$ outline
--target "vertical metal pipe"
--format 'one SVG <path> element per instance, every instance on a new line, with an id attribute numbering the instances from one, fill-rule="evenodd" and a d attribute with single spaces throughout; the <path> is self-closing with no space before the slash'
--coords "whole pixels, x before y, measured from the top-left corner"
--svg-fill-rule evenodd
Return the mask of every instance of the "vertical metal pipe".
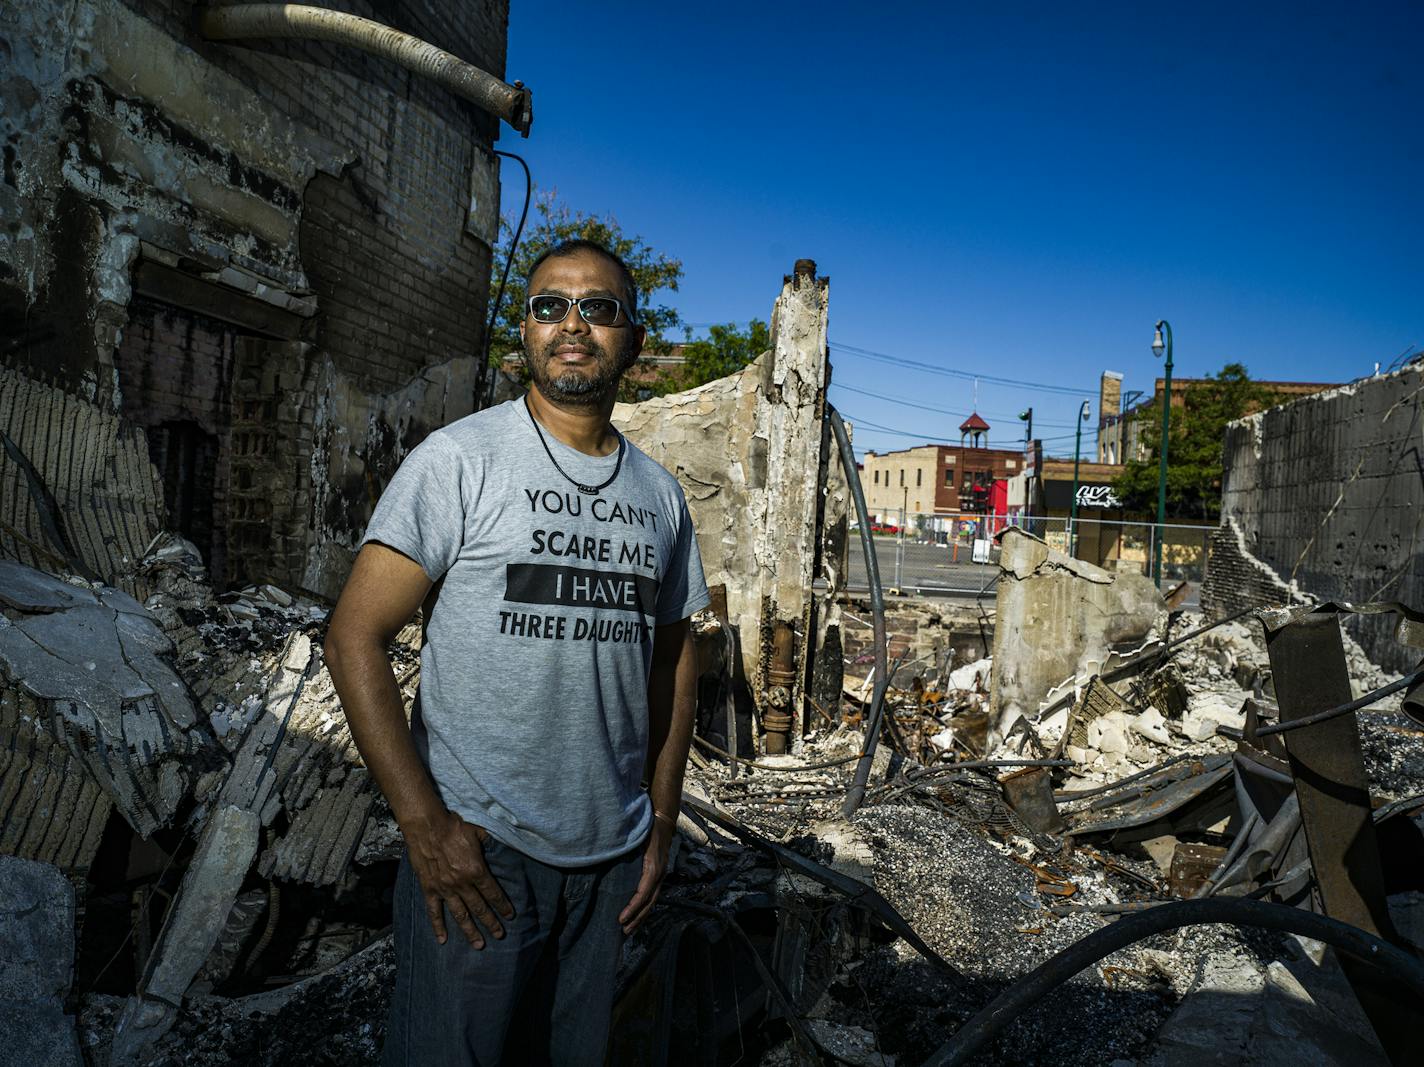
<path id="1" fill-rule="evenodd" d="M 768 686 L 766 705 L 763 711 L 763 724 L 765 731 L 764 747 L 767 754 L 781 754 L 788 751 L 792 723 L 794 712 L 791 706 L 791 696 L 795 684 L 794 633 L 789 623 L 783 620 L 776 620 L 773 625 L 773 649 L 772 662 L 767 674 Z"/>
<path id="2" fill-rule="evenodd" d="M 863 750 L 842 810 L 846 817 L 853 815 L 863 800 L 878 739 L 885 692 L 888 683 L 886 633 L 883 594 L 863 490 L 856 467 L 852 448 L 841 417 L 834 407 L 827 403 L 827 416 L 838 444 L 841 458 L 856 509 L 861 541 L 866 560 L 866 567 L 872 607 L 875 666 L 875 681 Z"/>

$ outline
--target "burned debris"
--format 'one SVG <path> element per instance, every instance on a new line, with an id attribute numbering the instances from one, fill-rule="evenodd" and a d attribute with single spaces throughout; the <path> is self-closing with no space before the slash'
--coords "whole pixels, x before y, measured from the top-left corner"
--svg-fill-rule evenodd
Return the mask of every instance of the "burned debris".
<path id="1" fill-rule="evenodd" d="M 613 1063 L 1099 1063 L 1282 1062 L 1307 1045 L 1351 1067 L 1411 1060 L 1424 920 L 1424 733 L 1417 707 L 1418 617 L 1379 596 L 1424 603 L 1411 556 L 1417 508 L 1399 507 L 1383 534 L 1356 534 L 1367 479 L 1380 478 L 1401 500 L 1419 413 L 1417 368 L 1259 414 L 1229 429 L 1227 505 L 1199 613 L 1185 612 L 1143 575 L 1094 567 L 1017 528 L 1002 533 L 998 580 L 973 603 L 847 594 L 848 555 L 870 538 L 848 427 L 827 400 L 829 281 L 800 259 L 774 301 L 771 348 L 740 374 L 615 411 L 616 425 L 681 481 L 715 598 L 693 626 L 700 667 L 698 725 L 668 881 L 651 920 L 625 948 L 614 1027 Z M 0 1062 L 74 1064 L 375 1063 L 393 970 L 389 892 L 402 839 L 355 748 L 320 652 L 327 615 L 374 501 L 405 453 L 487 394 L 485 290 L 498 231 L 495 117 L 469 108 L 460 70 L 503 73 L 505 4 L 392 5 L 467 53 L 439 84 L 304 36 L 293 12 L 209 10 L 202 29 L 113 0 L 78 0 L 55 19 L 31 4 L 0 35 L 8 65 L 0 206 L 20 222 L 0 240 L 0 1021 Z M 1356 413 L 1370 413 L 1362 444 L 1385 468 L 1347 464 L 1336 433 L 1321 465 L 1344 502 L 1311 532 L 1290 521 L 1300 503 L 1276 476 L 1309 410 L 1333 427 Z M 408 709 L 419 681 L 419 621 L 390 650 Z M 489 78 L 503 120 L 528 130 L 529 90 Z M 281 42 L 248 40 L 251 19 L 280 19 Z M 424 43 L 402 32 L 393 42 L 409 61 Z"/>
<path id="2" fill-rule="evenodd" d="M 1171 608 L 1146 579 L 1077 562 L 1020 529 L 1004 533 L 995 597 L 968 604 L 850 596 L 842 587 L 856 486 L 841 461 L 825 398 L 827 285 L 808 262 L 787 278 L 774 320 L 779 345 L 739 375 L 618 412 L 628 432 L 681 478 L 707 549 L 714 604 L 693 621 L 700 676 L 697 731 L 671 864 L 658 909 L 624 951 L 616 1013 L 613 1062 L 901 1063 L 1022 1062 L 1175 1064 L 1204 1056 L 1272 1064 L 1306 1041 L 1340 1063 L 1407 1063 L 1420 973 L 1414 954 L 1424 922 L 1424 738 L 1414 695 L 1418 675 L 1386 672 L 1365 656 L 1340 621 L 1394 614 L 1403 645 L 1415 648 L 1419 617 L 1404 605 L 1316 603 L 1287 586 L 1272 610 L 1251 603 L 1210 617 Z M 51 899 L 42 924 L 21 907 L 0 918 L 8 957 L 36 962 L 7 971 L 0 1010 L 45 1022 L 64 1063 L 374 1062 L 382 1037 L 393 956 L 386 917 L 400 834 L 356 753 L 319 650 L 328 602 L 258 577 L 221 593 L 199 547 L 162 524 L 155 468 L 138 466 L 135 496 L 111 475 L 75 483 L 49 458 L 0 467 L 9 523 L 0 573 L 0 782 L 5 880 L 18 900 Z M 412 622 L 390 649 L 408 705 L 418 685 L 420 625 Z M 13 374 L 4 399 L 12 427 L 55 397 Z M 126 421 L 76 409 L 109 429 L 110 450 L 141 439 Z"/>

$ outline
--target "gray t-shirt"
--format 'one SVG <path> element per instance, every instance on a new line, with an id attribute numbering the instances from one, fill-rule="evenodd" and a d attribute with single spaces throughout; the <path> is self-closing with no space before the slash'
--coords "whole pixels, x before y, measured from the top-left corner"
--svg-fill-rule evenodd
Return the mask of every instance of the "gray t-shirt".
<path id="1" fill-rule="evenodd" d="M 403 462 L 377 505 L 362 542 L 379 541 L 415 560 L 439 586 L 426 620 L 419 693 L 412 724 L 415 741 L 447 808 L 533 858 L 565 867 L 597 863 L 637 848 L 649 830 L 652 809 L 641 786 L 648 741 L 647 685 L 652 661 L 653 626 L 682 620 L 710 603 L 682 489 L 668 472 L 628 442 L 618 477 L 595 497 L 581 493 L 549 462 L 523 398 L 467 416 L 429 435 Z M 617 456 L 588 457 L 543 431 L 550 450 L 570 478 L 596 486 L 612 475 Z"/>

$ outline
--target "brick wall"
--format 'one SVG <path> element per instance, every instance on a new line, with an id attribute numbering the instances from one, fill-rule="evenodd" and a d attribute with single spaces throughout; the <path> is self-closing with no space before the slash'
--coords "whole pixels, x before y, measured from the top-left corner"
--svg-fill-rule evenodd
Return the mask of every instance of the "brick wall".
<path id="1" fill-rule="evenodd" d="M 192 5 L 181 0 L 125 0 L 131 6 L 288 115 L 357 154 L 357 161 L 340 180 L 320 174 L 305 189 L 299 242 L 303 269 L 320 302 L 317 342 L 360 386 L 376 391 L 393 391 L 427 366 L 478 352 L 483 338 L 493 235 L 466 231 L 472 168 L 492 166 L 491 145 L 499 133 L 499 121 L 431 82 L 393 64 L 337 44 L 290 40 L 232 43 L 209 43 L 191 31 Z M 376 0 L 323 4 L 380 22 L 438 45 L 498 77 L 504 77 L 508 0 Z"/>
<path id="2" fill-rule="evenodd" d="M 162 478 L 168 523 L 197 545 L 216 580 L 226 577 L 230 424 L 234 361 L 240 332 L 229 324 L 136 296 L 129 306 L 129 321 L 114 357 L 122 387 L 121 414 L 145 429 L 151 457 Z"/>
<path id="3" fill-rule="evenodd" d="M 1229 425 L 1226 435 L 1223 516 L 1239 527 L 1242 548 L 1301 591 L 1325 599 L 1360 601 L 1385 598 L 1424 606 L 1424 409 L 1424 369 L 1411 367 L 1303 398 Z M 1420 653 L 1394 642 L 1392 617 L 1348 617 L 1346 622 L 1372 660 L 1395 671 L 1413 668 Z M 1233 595 L 1221 571 L 1210 580 L 1219 611 Z M 1212 570 L 1221 567 L 1214 552 Z"/>
<path id="4" fill-rule="evenodd" d="M 1286 606 L 1302 601 L 1300 594 L 1267 565 L 1254 557 L 1247 548 L 1244 534 L 1237 522 L 1228 516 L 1212 534 L 1208 548 L 1208 568 L 1200 594 L 1201 609 L 1207 618 L 1213 620 L 1222 619 L 1249 608 L 1257 609 Z"/>

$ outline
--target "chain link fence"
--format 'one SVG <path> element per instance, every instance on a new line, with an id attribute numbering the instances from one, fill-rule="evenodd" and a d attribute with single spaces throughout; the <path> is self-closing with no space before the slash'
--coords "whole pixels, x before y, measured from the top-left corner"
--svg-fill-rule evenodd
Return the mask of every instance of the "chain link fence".
<path id="1" fill-rule="evenodd" d="M 1184 606 L 1195 606 L 1197 592 L 1204 581 L 1214 525 L 1164 524 L 1056 516 L 1018 516 L 1003 518 L 973 514 L 907 515 L 903 524 L 892 521 L 871 526 L 882 585 L 919 596 L 991 597 L 998 574 L 999 548 L 994 535 L 1014 524 L 1045 540 L 1052 547 L 1109 570 L 1131 569 L 1150 576 L 1157 540 L 1162 542 L 1163 588 L 1187 581 L 1188 591 Z M 847 590 L 854 592 L 868 591 L 865 563 L 857 529 L 852 529 Z"/>

